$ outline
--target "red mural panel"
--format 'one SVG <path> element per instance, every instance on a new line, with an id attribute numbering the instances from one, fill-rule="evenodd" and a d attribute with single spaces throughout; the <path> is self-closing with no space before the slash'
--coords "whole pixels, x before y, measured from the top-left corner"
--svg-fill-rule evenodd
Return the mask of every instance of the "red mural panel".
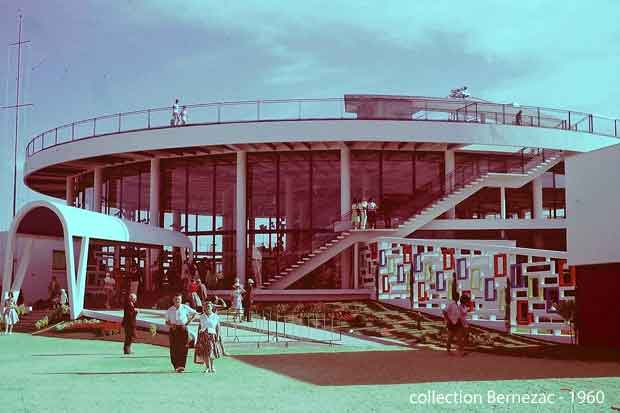
<path id="1" fill-rule="evenodd" d="M 497 277 L 502 277 L 507 275 L 507 263 L 508 259 L 506 254 L 496 254 L 498 255 L 494 255 L 494 276 Z"/>
<path id="2" fill-rule="evenodd" d="M 403 262 L 406 263 L 410 263 L 412 258 L 412 245 L 403 245 L 402 250 L 403 248 Z"/>
<path id="3" fill-rule="evenodd" d="M 455 264 L 454 249 L 442 249 L 443 257 L 443 269 L 446 270 L 452 270 L 455 268 Z"/>
<path id="4" fill-rule="evenodd" d="M 530 323 L 530 319 L 528 311 L 528 301 L 524 300 L 517 300 L 517 306 L 516 304 L 517 312 L 517 324 L 522 325 L 526 325 Z"/>

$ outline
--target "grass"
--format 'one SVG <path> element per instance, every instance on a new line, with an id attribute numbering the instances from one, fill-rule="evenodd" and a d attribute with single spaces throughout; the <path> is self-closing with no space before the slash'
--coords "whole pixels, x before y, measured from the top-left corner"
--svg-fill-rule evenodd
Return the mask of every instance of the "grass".
<path id="1" fill-rule="evenodd" d="M 570 412 L 571 408 L 567 401 L 550 405 L 535 406 L 522 404 L 465 406 L 461 405 L 410 405 L 410 393 L 459 391 L 485 395 L 490 390 L 506 393 L 547 392 L 568 395 L 563 389 L 604 391 L 607 400 L 600 406 L 575 405 L 573 412 L 611 411 L 612 405 L 620 405 L 620 364 L 616 362 L 589 363 L 574 361 L 528 359 L 474 353 L 462 359 L 449 357 L 445 353 L 423 350 L 379 351 L 296 343 L 287 347 L 234 344 L 227 347 L 234 356 L 216 360 L 217 375 L 202 374 L 202 366 L 194 365 L 188 356 L 188 371 L 183 374 L 172 374 L 167 348 L 142 344 L 134 345 L 134 356 L 122 356 L 122 343 L 91 340 L 76 340 L 15 334 L 0 337 L 0 364 L 3 378 L 0 382 L 0 411 L 15 412 L 122 412 L 126 411 L 179 412 L 195 411 L 246 412 L 354 412 L 438 411 L 499 412 Z"/>

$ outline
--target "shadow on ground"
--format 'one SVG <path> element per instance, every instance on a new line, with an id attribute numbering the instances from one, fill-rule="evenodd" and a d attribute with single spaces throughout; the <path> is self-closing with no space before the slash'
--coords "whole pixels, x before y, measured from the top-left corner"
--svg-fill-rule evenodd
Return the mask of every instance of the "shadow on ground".
<path id="1" fill-rule="evenodd" d="M 150 375 L 173 374 L 179 374 L 170 370 L 165 371 L 123 371 L 101 372 L 64 372 L 42 373 L 37 373 L 40 375 L 64 375 L 87 376 L 112 375 Z M 182 374 L 193 374 L 198 372 L 186 372 Z"/>
<path id="2" fill-rule="evenodd" d="M 321 386 L 374 385 L 385 385 L 436 382 L 457 381 L 525 380 L 530 379 L 563 378 L 620 377 L 620 365 L 616 363 L 588 363 L 576 361 L 548 360 L 541 360 L 519 357 L 512 357 L 473 353 L 464 357 L 450 356 L 444 352 L 430 351 L 366 351 L 368 352 L 283 354 L 271 355 L 241 355 L 233 357 L 244 363 L 280 374 L 297 380 Z"/>

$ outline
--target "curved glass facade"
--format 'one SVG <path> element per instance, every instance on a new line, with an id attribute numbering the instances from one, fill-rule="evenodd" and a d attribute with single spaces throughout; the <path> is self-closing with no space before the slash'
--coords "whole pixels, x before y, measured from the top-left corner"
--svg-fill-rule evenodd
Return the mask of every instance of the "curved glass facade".
<path id="1" fill-rule="evenodd" d="M 149 221 L 150 168 L 149 162 L 140 162 L 124 166 L 107 168 L 103 171 L 102 194 L 102 212 L 110 215 L 114 215 L 127 220 L 146 223 Z"/>
<path id="2" fill-rule="evenodd" d="M 336 151 L 303 151 L 298 152 L 263 152 L 249 153 L 247 159 L 248 274 L 252 274 L 255 279 L 265 281 L 294 263 L 304 255 L 319 247 L 333 236 L 332 223 L 340 218 L 340 153 Z"/>
<path id="3" fill-rule="evenodd" d="M 341 207 L 341 150 L 306 150 L 302 151 L 282 151 L 248 152 L 246 164 L 246 275 L 261 284 L 269 280 L 334 238 L 334 223 L 349 219 L 341 217 L 341 211 L 350 209 L 350 205 Z M 237 153 L 229 154 L 166 158 L 160 160 L 160 226 L 186 233 L 192 242 L 197 260 L 203 262 L 212 273 L 221 277 L 214 288 L 229 288 L 237 275 L 237 184 Z M 374 198 L 378 206 L 378 227 L 393 226 L 407 219 L 436 196 L 437 188 L 445 182 L 445 151 L 362 150 L 350 149 L 351 200 Z M 102 212 L 138 222 L 149 223 L 150 177 L 150 161 L 116 167 L 104 168 L 102 174 Z M 350 249 L 320 266 L 288 288 L 351 288 L 353 255 Z M 500 188 L 483 188 L 455 207 L 456 219 L 501 218 Z M 501 172 L 519 170 L 522 160 L 518 154 L 500 154 L 455 152 L 455 167 L 476 164 L 484 171 Z M 564 217 L 563 163 L 542 175 L 544 209 L 548 217 Z M 520 188 L 506 188 L 506 218 L 527 219 L 532 217 L 533 203 L 532 186 L 531 182 Z M 75 206 L 94 210 L 93 171 L 75 178 Z M 166 250 L 161 265 L 166 268 L 172 265 L 174 252 Z M 485 238 L 485 231 L 472 231 L 478 235 L 464 234 L 465 238 Z"/>
<path id="4" fill-rule="evenodd" d="M 192 241 L 197 259 L 204 260 L 212 271 L 223 276 L 223 283 L 217 287 L 230 287 L 234 281 L 236 271 L 235 266 L 236 168 L 236 156 L 234 155 L 206 156 L 186 158 L 164 159 L 161 163 L 161 210 L 163 227 L 178 230 L 185 233 Z"/>

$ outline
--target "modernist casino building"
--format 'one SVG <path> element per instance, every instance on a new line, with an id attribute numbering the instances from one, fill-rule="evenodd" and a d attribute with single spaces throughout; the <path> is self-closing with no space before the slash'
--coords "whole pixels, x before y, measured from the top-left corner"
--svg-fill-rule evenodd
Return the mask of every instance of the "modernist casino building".
<path id="1" fill-rule="evenodd" d="M 230 288 L 235 278 L 254 278 L 261 288 L 259 296 L 278 298 L 297 296 L 330 295 L 341 298 L 366 298 L 407 299 L 416 308 L 439 309 L 440 290 L 453 280 L 441 271 L 459 271 L 458 280 L 465 279 L 479 256 L 489 256 L 489 264 L 479 271 L 480 280 L 459 282 L 459 290 L 479 289 L 486 301 L 492 296 L 499 307 L 494 317 L 481 313 L 481 319 L 501 317 L 501 287 L 512 281 L 513 287 L 529 289 L 529 311 L 525 308 L 518 315 L 545 324 L 537 314 L 536 297 L 548 302 L 572 298 L 561 286 L 575 285 L 567 266 L 567 225 L 570 215 L 567 165 L 572 157 L 618 144 L 618 121 L 578 112 L 465 99 L 369 95 L 347 95 L 343 98 L 230 102 L 188 105 L 188 123 L 179 127 L 171 125 L 171 107 L 104 116 L 60 126 L 33 138 L 27 146 L 24 183 L 35 192 L 63 199 L 71 208 L 50 207 L 44 203 L 27 206 L 17 215 L 10 236 L 37 235 L 62 236 L 62 228 L 92 226 L 81 251 L 87 259 L 75 266 L 82 295 L 107 268 L 126 265 L 125 251 L 132 244 L 143 252 L 138 255 L 147 277 L 147 289 L 158 288 L 150 275 L 163 250 L 185 249 L 224 277 L 217 289 Z M 351 225 L 350 208 L 355 199 L 373 199 L 379 205 L 376 229 L 354 229 Z M 519 278 L 528 272 L 524 265 L 541 260 L 549 264 L 538 285 Z M 130 229 L 122 237 L 103 233 L 117 220 Z M 557 287 L 549 296 L 541 289 L 547 284 Z M 184 237 L 168 242 L 166 233 Z M 80 267 L 88 279 L 79 281 Z M 76 215 L 76 208 L 92 212 Z M 492 284 L 484 278 L 499 278 Z M 392 263 L 389 257 L 402 256 Z"/>

